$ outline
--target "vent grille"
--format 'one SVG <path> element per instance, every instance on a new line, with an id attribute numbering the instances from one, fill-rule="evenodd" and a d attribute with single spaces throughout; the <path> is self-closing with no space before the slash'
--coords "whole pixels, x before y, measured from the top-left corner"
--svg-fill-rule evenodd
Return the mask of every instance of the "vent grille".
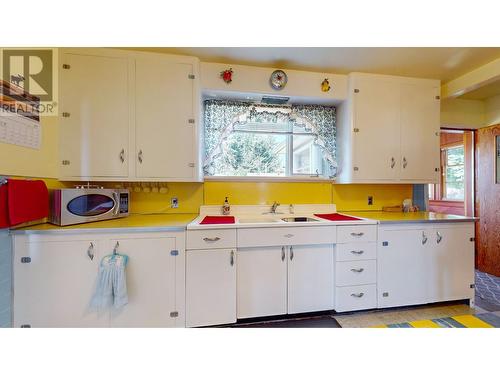
<path id="1" fill-rule="evenodd" d="M 262 103 L 269 104 L 286 104 L 289 100 L 290 99 L 289 97 L 279 96 L 263 96 L 261 100 Z"/>

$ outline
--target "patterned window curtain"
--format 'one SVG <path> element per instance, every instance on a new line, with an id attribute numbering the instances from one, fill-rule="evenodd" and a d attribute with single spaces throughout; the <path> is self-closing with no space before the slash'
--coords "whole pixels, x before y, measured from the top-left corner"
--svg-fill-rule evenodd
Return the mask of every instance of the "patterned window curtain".
<path id="1" fill-rule="evenodd" d="M 222 155 L 224 143 L 234 130 L 247 123 L 264 123 L 280 125 L 288 123 L 305 131 L 315 136 L 315 142 L 322 150 L 330 170 L 328 174 L 331 178 L 335 178 L 337 173 L 336 152 L 336 111 L 334 107 L 315 105 L 294 105 L 290 106 L 272 105 L 233 101 L 219 100 L 205 100 L 204 125 L 205 155 L 204 166 L 204 174 L 208 176 L 214 175 L 214 162 Z"/>

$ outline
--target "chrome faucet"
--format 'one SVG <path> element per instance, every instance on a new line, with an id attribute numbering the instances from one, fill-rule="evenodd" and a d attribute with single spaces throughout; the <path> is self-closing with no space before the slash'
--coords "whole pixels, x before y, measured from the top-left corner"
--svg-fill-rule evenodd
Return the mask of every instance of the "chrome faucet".
<path id="1" fill-rule="evenodd" d="M 275 214 L 276 212 L 277 207 L 281 204 L 280 203 L 275 201 L 274 202 L 270 209 L 270 213 Z"/>

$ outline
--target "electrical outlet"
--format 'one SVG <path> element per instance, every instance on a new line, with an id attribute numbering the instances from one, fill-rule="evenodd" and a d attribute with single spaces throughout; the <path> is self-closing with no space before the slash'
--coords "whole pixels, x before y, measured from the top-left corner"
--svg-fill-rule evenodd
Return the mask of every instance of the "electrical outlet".
<path id="1" fill-rule="evenodd" d="M 172 197 L 171 200 L 171 208 L 178 208 L 178 198 L 176 197 Z"/>
<path id="2" fill-rule="evenodd" d="M 373 205 L 373 196 L 368 196 L 368 205 Z"/>

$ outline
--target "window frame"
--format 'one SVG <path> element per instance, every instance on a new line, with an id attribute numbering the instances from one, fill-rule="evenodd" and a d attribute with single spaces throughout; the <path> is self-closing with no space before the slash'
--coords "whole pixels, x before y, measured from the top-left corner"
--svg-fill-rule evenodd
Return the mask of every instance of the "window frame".
<path id="1" fill-rule="evenodd" d="M 459 148 L 463 148 L 464 160 L 462 164 L 452 165 L 455 166 L 462 166 L 465 174 L 466 170 L 465 157 L 465 143 L 460 143 L 458 144 L 450 144 L 445 147 L 441 148 L 441 168 L 440 185 L 439 183 L 440 189 L 440 200 L 452 202 L 464 202 L 466 193 L 466 183 L 464 179 L 463 185 L 464 197 L 461 199 L 455 199 L 447 197 L 446 192 L 446 183 L 447 167 L 449 167 L 448 160 L 448 156 L 447 154 L 450 149 Z"/>

